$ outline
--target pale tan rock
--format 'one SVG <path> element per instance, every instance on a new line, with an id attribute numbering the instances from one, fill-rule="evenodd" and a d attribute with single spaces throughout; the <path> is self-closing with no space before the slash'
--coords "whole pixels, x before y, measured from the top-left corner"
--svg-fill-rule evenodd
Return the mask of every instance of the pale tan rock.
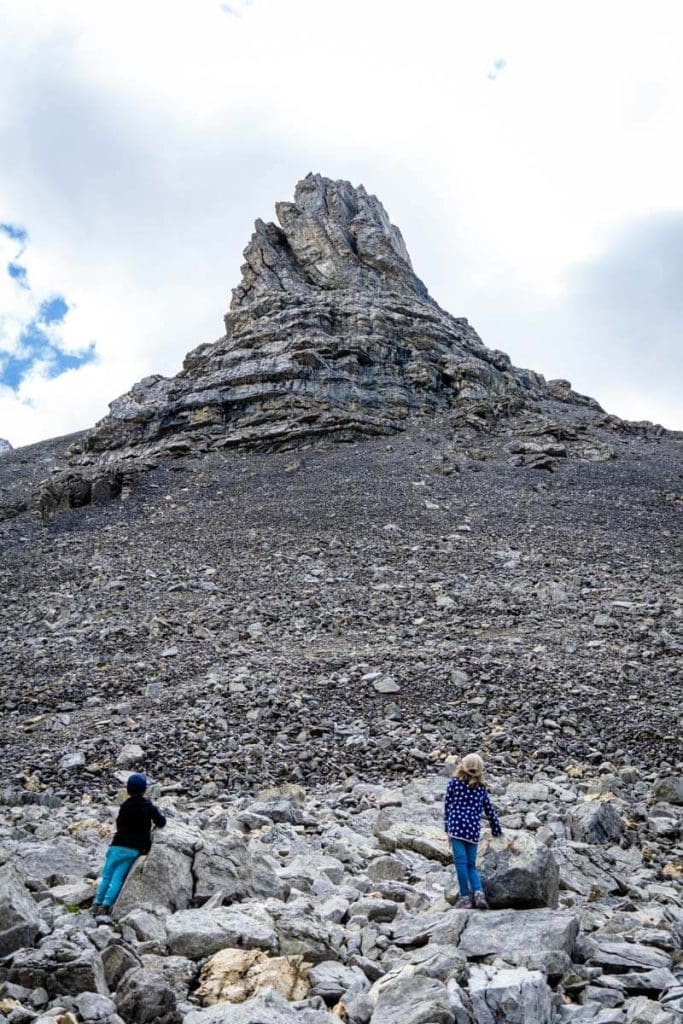
<path id="1" fill-rule="evenodd" d="M 260 949 L 245 950 L 227 947 L 211 957 L 202 970 L 197 995 L 206 1007 L 221 1002 L 242 1003 L 266 989 L 274 989 L 290 1001 L 305 998 L 309 992 L 308 973 L 311 965 L 300 955 L 271 957 Z"/>

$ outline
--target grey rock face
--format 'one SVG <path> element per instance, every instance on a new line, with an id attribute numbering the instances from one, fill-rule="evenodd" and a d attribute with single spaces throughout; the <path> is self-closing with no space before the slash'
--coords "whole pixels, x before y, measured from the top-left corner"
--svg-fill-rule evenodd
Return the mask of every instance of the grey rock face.
<path id="1" fill-rule="evenodd" d="M 570 816 L 572 834 L 575 839 L 590 843 L 605 844 L 617 841 L 624 830 L 624 825 L 619 815 L 610 802 L 590 801 L 579 805 L 573 809 Z"/>
<path id="2" fill-rule="evenodd" d="M 652 788 L 652 799 L 679 806 L 683 805 L 683 776 L 669 776 L 658 779 Z"/>
<path id="3" fill-rule="evenodd" d="M 101 955 L 92 947 L 86 946 L 82 948 L 58 935 L 44 941 L 39 949 L 22 949 L 13 954 L 5 971 L 8 981 L 30 988 L 43 988 L 51 998 L 60 994 L 77 994 L 83 992 L 93 992 L 104 995 L 109 995 Z"/>
<path id="4" fill-rule="evenodd" d="M 0 457 L 3 453 L 8 452 L 13 450 L 13 446 L 6 439 L 0 438 Z"/>
<path id="5" fill-rule="evenodd" d="M 27 877 L 38 880 L 49 886 L 59 885 L 71 881 L 80 879 L 90 868 L 90 864 L 81 847 L 69 838 L 61 837 L 54 840 L 37 843 L 24 843 L 17 848 L 17 860 L 20 867 Z"/>
<path id="6" fill-rule="evenodd" d="M 481 867 L 486 895 L 490 905 L 495 908 L 514 907 L 520 908 L 553 907 L 557 906 L 559 890 L 559 869 L 551 849 L 536 840 L 532 834 L 524 832 L 512 833 L 508 831 L 504 840 L 484 840 L 482 846 Z"/>
<path id="7" fill-rule="evenodd" d="M 42 922 L 38 907 L 24 886 L 21 876 L 9 863 L 0 868 L 0 958 L 22 947 L 31 946 L 41 927 Z"/>
<path id="8" fill-rule="evenodd" d="M 540 972 L 517 968 L 497 970 L 486 967 L 474 967 L 470 976 L 469 987 L 478 1024 L 498 1024 L 501 1020 L 513 1024 L 551 1024 L 554 1018 L 551 1002 L 551 992 L 544 977 Z"/>
<path id="9" fill-rule="evenodd" d="M 381 979 L 374 986 L 376 1001 L 370 1024 L 452 1024 L 455 1017 L 447 989 L 441 982 L 436 979 L 416 974 L 409 967 L 394 978 Z M 371 989 L 370 998 L 375 994 Z"/>
<path id="10" fill-rule="evenodd" d="M 110 404 L 110 414 L 71 449 L 70 467 L 53 478 L 40 499 L 41 512 L 106 500 L 123 492 L 137 473 L 164 457 L 230 447 L 272 448 L 297 445 L 326 435 L 345 440 L 364 435 L 389 434 L 404 428 L 412 415 L 460 405 L 464 408 L 482 406 L 497 415 L 543 396 L 599 410 L 597 404 L 563 388 L 560 395 L 540 375 L 513 367 L 506 354 L 486 348 L 467 321 L 442 311 L 413 271 L 405 244 L 378 199 L 360 187 L 310 174 L 296 186 L 294 202 L 276 204 L 279 225 L 258 221 L 246 251 L 241 283 L 234 290 L 224 336 L 189 353 L 176 378 L 148 377 Z M 545 447 L 541 457 L 552 464 L 558 445 L 549 454 Z"/>
<path id="11" fill-rule="evenodd" d="M 305 1017 L 299 1013 L 277 992 L 270 990 L 240 1004 L 220 1003 L 201 1010 L 194 1010 L 184 1016 L 184 1024 L 296 1024 L 306 1019 L 310 1024 L 317 1024 L 318 1019 L 323 1023 L 331 1024 L 333 1019 L 325 1013 Z"/>
<path id="12" fill-rule="evenodd" d="M 170 910 L 183 909 L 189 906 L 193 891 L 192 864 L 191 853 L 169 842 L 159 839 L 152 846 L 150 853 L 136 861 L 114 906 L 113 912 L 116 918 L 123 916 L 133 909 L 143 904 L 157 905 Z"/>
<path id="13" fill-rule="evenodd" d="M 181 1017 L 176 1008 L 176 999 L 174 991 L 161 974 L 140 968 L 129 971 L 123 979 L 116 993 L 116 1006 L 121 1017 L 129 1024 L 179 1024 Z"/>
<path id="14" fill-rule="evenodd" d="M 172 953 L 192 959 L 200 959 L 227 947 L 258 948 L 273 952 L 278 950 L 278 938 L 269 916 L 262 911 L 252 913 L 220 907 L 213 910 L 202 909 L 182 911 L 174 914 L 168 921 L 168 944 Z"/>
<path id="15" fill-rule="evenodd" d="M 267 897 L 286 898 L 289 886 L 275 874 L 264 859 L 249 852 L 244 841 L 238 836 L 230 836 L 222 840 L 207 844 L 195 856 L 193 866 L 195 882 L 194 898 L 200 904 L 220 891 L 226 902 L 251 897 Z"/>
<path id="16" fill-rule="evenodd" d="M 502 910 L 482 914 L 473 913 L 468 915 L 466 926 L 458 942 L 459 949 L 467 955 L 477 957 L 512 954 L 521 951 L 527 954 L 551 950 L 559 950 L 571 954 L 579 927 L 578 918 L 570 912 L 559 910 L 536 910 L 524 911 Z"/>

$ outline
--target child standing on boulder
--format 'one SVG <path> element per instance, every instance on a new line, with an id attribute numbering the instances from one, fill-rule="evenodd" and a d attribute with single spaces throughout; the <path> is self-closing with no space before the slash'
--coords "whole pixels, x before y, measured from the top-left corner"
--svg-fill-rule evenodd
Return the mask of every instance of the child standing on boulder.
<path id="1" fill-rule="evenodd" d="M 444 829 L 450 841 L 461 896 L 455 905 L 457 909 L 471 908 L 488 909 L 480 877 L 476 867 L 477 848 L 480 836 L 482 812 L 486 814 L 494 836 L 502 836 L 502 829 L 484 782 L 484 762 L 476 752 L 465 755 L 455 771 L 455 776 L 449 783 L 445 794 L 444 811 Z"/>
<path id="2" fill-rule="evenodd" d="M 136 773 L 128 777 L 127 786 L 128 798 L 122 803 L 117 817 L 115 834 L 106 856 L 101 879 L 92 909 L 95 915 L 102 913 L 108 914 L 118 895 L 133 864 L 138 857 L 149 852 L 151 845 L 151 823 L 162 829 L 166 823 L 166 818 L 156 806 L 144 796 L 147 786 L 147 781 L 144 775 Z"/>

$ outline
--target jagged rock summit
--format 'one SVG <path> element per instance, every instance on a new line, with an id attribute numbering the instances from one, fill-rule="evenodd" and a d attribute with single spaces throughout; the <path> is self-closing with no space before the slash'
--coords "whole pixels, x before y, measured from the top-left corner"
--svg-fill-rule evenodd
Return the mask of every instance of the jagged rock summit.
<path id="1" fill-rule="evenodd" d="M 403 428 L 412 414 L 433 412 L 456 405 L 495 415 L 517 409 L 532 399 L 556 399 L 599 410 L 598 404 L 573 393 L 566 381 L 546 382 L 541 375 L 514 367 L 505 353 L 488 349 L 465 319 L 453 317 L 438 306 L 414 272 L 402 237 L 377 198 L 347 183 L 310 174 L 296 186 L 294 203 L 277 203 L 278 224 L 259 222 L 245 251 L 241 282 L 234 291 L 222 338 L 189 352 L 177 377 L 149 376 L 111 404 L 109 413 L 70 452 L 71 469 L 53 482 L 54 500 L 78 504 L 119 491 L 126 474 L 155 464 L 162 457 L 232 447 L 267 449 L 297 445 L 323 435 L 347 441 L 359 435 L 389 434 Z"/>
<path id="2" fill-rule="evenodd" d="M 12 451 L 13 448 L 9 441 L 8 441 L 0 437 L 0 455 L 6 452 Z"/>

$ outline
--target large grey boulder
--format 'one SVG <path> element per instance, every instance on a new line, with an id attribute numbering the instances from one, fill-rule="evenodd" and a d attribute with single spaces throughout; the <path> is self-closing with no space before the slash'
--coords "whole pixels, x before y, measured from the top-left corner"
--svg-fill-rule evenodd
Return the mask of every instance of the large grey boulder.
<path id="1" fill-rule="evenodd" d="M 194 882 L 192 871 L 194 855 L 202 846 L 201 833 L 172 821 L 164 829 L 156 831 L 150 853 L 139 858 L 134 864 L 113 909 L 113 916 L 119 919 L 135 908 L 147 905 L 154 908 L 162 908 L 172 911 L 184 909 L 190 905 L 193 896 Z"/>
<path id="2" fill-rule="evenodd" d="M 250 897 L 286 899 L 289 891 L 288 883 L 277 875 L 263 856 L 251 852 L 246 842 L 241 836 L 234 834 L 224 838 L 208 841 L 195 855 L 192 869 L 195 881 L 194 902 L 201 904 L 220 892 L 225 902 L 237 901 Z"/>
<path id="3" fill-rule="evenodd" d="M 660 1003 L 643 996 L 640 996 L 627 1001 L 624 1005 L 626 1013 L 624 1020 L 625 1024 L 681 1024 L 681 1014 L 669 1009 Z"/>
<path id="4" fill-rule="evenodd" d="M 340 884 L 344 875 L 344 866 L 337 858 L 314 852 L 303 855 L 298 855 L 288 864 L 278 872 L 280 878 L 293 887 L 303 892 L 309 891 L 318 880 L 326 879 L 336 885 Z"/>
<path id="5" fill-rule="evenodd" d="M 656 802 L 664 802 L 675 805 L 683 805 L 683 776 L 668 776 L 658 779 L 653 785 L 651 791 L 651 799 Z"/>
<path id="6" fill-rule="evenodd" d="M 140 958 L 126 942 L 118 939 L 107 943 L 101 954 L 106 982 L 109 989 L 115 990 L 123 976 L 130 970 L 141 966 Z"/>
<path id="7" fill-rule="evenodd" d="M 91 992 L 83 992 L 73 1000 L 74 1006 L 80 1018 L 87 1024 L 91 1022 L 107 1022 L 116 1012 L 116 1004 L 110 997 Z"/>
<path id="8" fill-rule="evenodd" d="M 624 823 L 611 802 L 600 800 L 592 800 L 576 805 L 569 813 L 569 820 L 572 836 L 576 840 L 598 844 L 610 844 L 618 841 L 625 828 Z"/>
<path id="9" fill-rule="evenodd" d="M 373 830 L 381 848 L 390 853 L 400 850 L 409 850 L 442 864 L 452 864 L 452 855 L 450 846 L 444 833 L 443 826 L 432 807 L 422 809 L 419 805 L 405 808 L 387 807 L 378 814 Z"/>
<path id="10" fill-rule="evenodd" d="M 264 817 L 275 823 L 282 822 L 297 825 L 303 823 L 303 813 L 300 800 L 293 796 L 283 795 L 260 799 L 250 805 L 247 809 L 248 813 Z"/>
<path id="11" fill-rule="evenodd" d="M 59 935 L 46 938 L 38 949 L 22 949 L 15 952 L 5 969 L 7 980 L 30 989 L 44 988 L 50 998 L 60 995 L 75 995 L 82 992 L 92 992 L 109 995 L 102 958 L 95 948 L 87 944 L 79 946 Z"/>
<path id="12" fill-rule="evenodd" d="M 464 928 L 457 944 L 459 949 L 468 957 L 503 956 L 523 952 L 527 954 L 552 950 L 561 950 L 571 955 L 579 929 L 579 921 L 576 915 L 568 911 L 539 909 L 524 911 L 505 910 L 468 914 Z"/>
<path id="13" fill-rule="evenodd" d="M 469 980 L 469 991 L 477 1024 L 552 1024 L 554 1017 L 550 989 L 541 971 L 530 971 L 523 968 L 496 968 L 483 965 L 472 967 Z"/>
<path id="14" fill-rule="evenodd" d="M 369 993 L 369 1001 L 374 1007 L 370 1020 L 372 1024 L 453 1024 L 455 1015 L 446 985 L 436 979 L 414 973 L 414 969 L 406 967 L 395 975 L 389 975 L 375 983 Z"/>
<path id="15" fill-rule="evenodd" d="M 37 906 L 35 902 L 25 887 L 21 876 L 9 862 L 0 868 L 0 958 L 22 947 L 32 946 L 37 935 L 43 926 L 43 922 Z"/>
<path id="16" fill-rule="evenodd" d="M 311 994 L 320 996 L 330 1005 L 335 1004 L 344 996 L 353 998 L 369 989 L 370 985 L 365 975 L 358 967 L 348 966 L 335 961 L 322 961 L 311 968 L 308 977 L 311 988 Z"/>
<path id="17" fill-rule="evenodd" d="M 408 914 L 395 919 L 390 928 L 390 934 L 395 945 L 402 948 L 422 947 L 428 944 L 457 946 L 470 916 L 470 911 L 447 910 L 416 914 Z"/>
<path id="18" fill-rule="evenodd" d="M 672 962 L 670 956 L 665 952 L 653 946 L 632 942 L 621 941 L 601 936 L 587 936 L 582 943 L 581 950 L 588 963 L 612 970 L 616 969 L 625 972 L 632 969 L 644 971 L 670 967 Z"/>
<path id="19" fill-rule="evenodd" d="M 129 1024 L 179 1024 L 182 1016 L 177 1010 L 175 993 L 167 981 L 161 974 L 140 968 L 128 971 L 116 992 L 115 1003 L 120 1016 Z"/>
<path id="20" fill-rule="evenodd" d="M 294 1008 L 277 992 L 270 990 L 240 1004 L 220 1003 L 213 1006 L 187 1013 L 183 1019 L 183 1024 L 332 1024 L 336 1019 L 326 1012 L 317 1013 L 312 1010 L 301 1012 Z"/>
<path id="21" fill-rule="evenodd" d="M 528 832 L 507 830 L 505 836 L 500 838 L 485 837 L 480 844 L 478 863 L 488 901 L 492 908 L 516 908 L 557 907 L 559 891 L 559 868 L 551 850 Z"/>
<path id="22" fill-rule="evenodd" d="M 74 881 L 80 881 L 92 868 L 91 860 L 80 845 L 70 838 L 60 836 L 48 841 L 21 842 L 15 852 L 17 866 L 29 878 L 41 882 L 47 887 L 59 885 Z"/>
<path id="23" fill-rule="evenodd" d="M 306 961 L 314 964 L 326 960 L 338 959 L 339 953 L 338 946 L 334 939 L 332 928 L 327 922 L 321 920 L 315 913 L 313 905 L 302 900 L 295 903 L 285 904 L 278 908 L 269 904 L 274 921 L 280 953 L 284 955 L 302 955 Z"/>
<path id="24" fill-rule="evenodd" d="M 167 923 L 167 939 L 170 952 L 194 960 L 209 956 L 225 947 L 237 947 L 247 949 L 256 948 L 278 953 L 279 941 L 272 920 L 265 910 L 251 906 L 240 909 L 222 907 L 181 911 L 171 916 Z"/>
<path id="25" fill-rule="evenodd" d="M 586 897 L 597 894 L 608 895 L 625 891 L 621 872 L 616 871 L 614 865 L 607 860 L 603 850 L 598 847 L 589 847 L 585 844 L 562 840 L 553 845 L 553 856 L 558 865 L 560 889 L 574 892 Z"/>

